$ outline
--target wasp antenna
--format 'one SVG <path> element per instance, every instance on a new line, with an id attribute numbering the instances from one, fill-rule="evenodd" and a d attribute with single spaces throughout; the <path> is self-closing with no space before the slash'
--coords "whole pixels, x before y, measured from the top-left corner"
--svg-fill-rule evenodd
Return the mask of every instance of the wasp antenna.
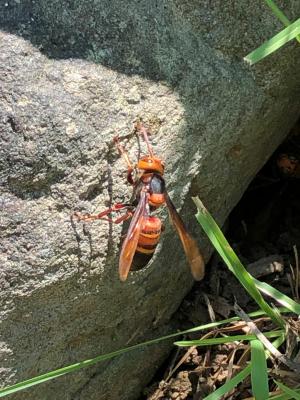
<path id="1" fill-rule="evenodd" d="M 154 155 L 152 147 L 149 140 L 149 136 L 148 131 L 145 127 L 141 122 L 139 122 L 135 124 L 136 129 L 140 131 L 143 136 L 145 142 L 147 146 L 149 154 L 152 157 L 154 157 Z"/>

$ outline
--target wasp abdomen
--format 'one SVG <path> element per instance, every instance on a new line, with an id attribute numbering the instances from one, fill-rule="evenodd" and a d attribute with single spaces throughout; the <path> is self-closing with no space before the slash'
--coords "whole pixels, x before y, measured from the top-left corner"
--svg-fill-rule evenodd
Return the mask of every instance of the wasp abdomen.
<path id="1" fill-rule="evenodd" d="M 138 243 L 133 260 L 133 269 L 137 270 L 144 267 L 149 261 L 153 255 L 154 252 L 159 241 L 161 230 L 161 220 L 156 217 L 148 216 L 146 220 L 145 225 L 142 230 L 140 234 Z"/>
<path id="2" fill-rule="evenodd" d="M 145 224 L 139 237 L 138 243 L 133 261 L 134 270 L 141 268 L 147 264 L 151 258 L 154 252 L 159 241 L 161 232 L 162 226 L 161 220 L 157 217 L 153 216 L 148 216 L 146 220 Z"/>
<path id="3" fill-rule="evenodd" d="M 154 216 L 148 216 L 146 220 L 145 224 L 140 234 L 136 251 L 145 254 L 151 254 L 154 252 L 160 237 L 161 231 L 161 222 L 159 218 Z"/>

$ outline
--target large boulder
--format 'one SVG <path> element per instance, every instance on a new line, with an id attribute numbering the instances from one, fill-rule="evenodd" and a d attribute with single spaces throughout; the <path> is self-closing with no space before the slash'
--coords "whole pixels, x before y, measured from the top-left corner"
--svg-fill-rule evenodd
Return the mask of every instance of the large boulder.
<path id="1" fill-rule="evenodd" d="M 172 315 L 191 286 L 192 280 L 180 242 L 163 213 L 166 229 L 152 261 L 146 268 L 131 274 L 125 283 L 119 281 L 117 270 L 119 248 L 124 228 L 100 221 L 85 225 L 72 220 L 73 210 L 99 211 L 116 202 L 130 200 L 131 191 L 126 182 L 125 164 L 119 157 L 112 140 L 116 133 L 126 138 L 122 142 L 129 150 L 130 157 L 135 160 L 139 153 L 139 144 L 133 133 L 133 122 L 141 117 L 149 127 L 155 152 L 166 161 L 166 179 L 169 192 L 191 230 L 199 238 L 200 232 L 193 217 L 194 211 L 190 196 L 198 194 L 221 224 L 241 196 L 251 179 L 286 135 L 299 115 L 300 95 L 300 48 L 292 42 L 255 67 L 246 66 L 241 58 L 283 27 L 261 2 L 231 1 L 141 1 L 99 0 L 41 1 L 1 2 L 0 13 L 3 30 L 0 34 L 0 123 L 1 213 L 0 218 L 1 348 L 1 385 L 6 386 L 21 380 L 165 333 L 172 328 Z M 135 399 L 169 350 L 170 343 L 160 346 L 147 348 L 44 384 L 15 395 L 13 399 Z M 300 14 L 300 3 L 292 0 L 289 4 L 290 16 Z M 209 256 L 207 241 L 199 241 L 202 250 Z"/>

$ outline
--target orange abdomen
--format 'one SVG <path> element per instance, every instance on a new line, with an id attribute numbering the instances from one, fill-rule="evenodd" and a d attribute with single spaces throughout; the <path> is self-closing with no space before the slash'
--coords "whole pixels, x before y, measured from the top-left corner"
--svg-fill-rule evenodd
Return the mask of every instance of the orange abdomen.
<path id="1" fill-rule="evenodd" d="M 152 216 L 148 216 L 145 225 L 140 234 L 136 251 L 138 253 L 149 255 L 149 256 L 153 254 L 157 245 L 158 244 L 161 232 L 161 225 L 162 227 L 161 221 L 158 217 Z"/>

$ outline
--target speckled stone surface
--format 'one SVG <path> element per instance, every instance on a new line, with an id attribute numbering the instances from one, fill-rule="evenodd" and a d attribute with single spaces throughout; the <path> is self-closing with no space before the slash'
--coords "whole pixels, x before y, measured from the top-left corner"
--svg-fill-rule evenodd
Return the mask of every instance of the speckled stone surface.
<path id="1" fill-rule="evenodd" d="M 0 343 L 0 384 L 5 386 L 26 378 L 160 335 L 172 329 L 172 315 L 191 286 L 192 281 L 179 240 L 166 218 L 166 230 L 152 262 L 143 270 L 133 273 L 125 283 L 119 282 L 117 271 L 119 245 L 124 228 L 99 221 L 85 226 L 70 219 L 74 210 L 99 211 L 115 202 L 130 200 L 131 189 L 126 185 L 126 169 L 111 141 L 116 132 L 127 137 L 124 141 L 132 159 L 137 159 L 139 147 L 132 128 L 134 120 L 141 117 L 151 128 L 153 145 L 157 154 L 166 160 L 166 181 L 171 196 L 207 255 L 210 251 L 193 217 L 195 211 L 189 196 L 198 194 L 219 222 L 223 222 L 243 193 L 251 179 L 286 135 L 299 114 L 300 96 L 300 46 L 290 43 L 258 65 L 250 68 L 241 58 L 282 28 L 262 2 L 228 1 L 131 1 L 126 4 L 121 1 L 9 1 L 0 4 L 0 120 Z M 132 353 L 13 395 L 14 399 L 135 400 L 171 347 L 169 343 Z M 292 1 L 286 11 L 292 20 L 300 13 L 300 2 Z"/>

